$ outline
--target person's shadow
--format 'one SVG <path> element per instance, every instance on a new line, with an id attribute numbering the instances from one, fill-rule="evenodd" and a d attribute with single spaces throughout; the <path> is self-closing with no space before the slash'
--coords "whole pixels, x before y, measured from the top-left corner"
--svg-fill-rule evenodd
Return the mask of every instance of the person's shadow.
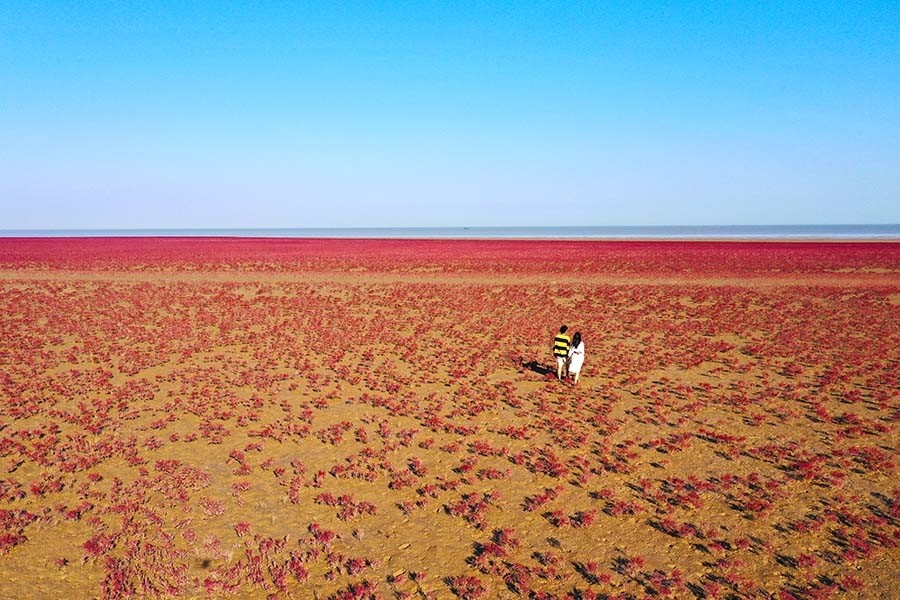
<path id="1" fill-rule="evenodd" d="M 554 372 L 551 368 L 545 365 L 540 363 L 536 360 L 533 360 L 526 362 L 523 359 L 521 365 L 526 368 L 540 375 L 545 376 Z"/>

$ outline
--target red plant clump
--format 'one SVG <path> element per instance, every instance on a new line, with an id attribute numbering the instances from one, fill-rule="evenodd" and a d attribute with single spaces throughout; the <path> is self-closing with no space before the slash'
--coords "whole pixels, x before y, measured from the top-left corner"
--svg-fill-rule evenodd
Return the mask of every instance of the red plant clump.
<path id="1" fill-rule="evenodd" d="M 460 575 L 448 578 L 448 582 L 453 593 L 463 600 L 479 600 L 486 597 L 488 590 L 478 577 L 467 575 Z"/>

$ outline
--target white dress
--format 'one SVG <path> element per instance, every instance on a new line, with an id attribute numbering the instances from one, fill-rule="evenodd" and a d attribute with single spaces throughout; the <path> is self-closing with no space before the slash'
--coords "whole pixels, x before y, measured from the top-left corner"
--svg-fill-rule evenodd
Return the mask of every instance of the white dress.
<path id="1" fill-rule="evenodd" d="M 585 346 L 583 341 L 576 346 L 573 346 L 569 351 L 569 373 L 575 374 L 580 372 L 585 358 Z"/>

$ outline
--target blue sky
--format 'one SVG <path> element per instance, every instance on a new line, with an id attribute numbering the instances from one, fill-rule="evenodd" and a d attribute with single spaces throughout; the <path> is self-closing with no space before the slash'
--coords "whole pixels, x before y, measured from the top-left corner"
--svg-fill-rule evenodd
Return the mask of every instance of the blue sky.
<path id="1" fill-rule="evenodd" d="M 0 229 L 59 228 L 260 227 L 900 223 L 900 11 L 895 2 L 432 2 L 67 2 L 0 2 Z"/>

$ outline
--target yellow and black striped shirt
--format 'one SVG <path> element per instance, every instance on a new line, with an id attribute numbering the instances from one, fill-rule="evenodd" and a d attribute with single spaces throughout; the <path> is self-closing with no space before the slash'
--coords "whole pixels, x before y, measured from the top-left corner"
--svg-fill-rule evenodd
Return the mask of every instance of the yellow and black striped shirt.
<path id="1" fill-rule="evenodd" d="M 570 339 L 568 335 L 560 333 L 556 335 L 554 341 L 553 354 L 558 357 L 567 357 L 570 345 Z"/>

